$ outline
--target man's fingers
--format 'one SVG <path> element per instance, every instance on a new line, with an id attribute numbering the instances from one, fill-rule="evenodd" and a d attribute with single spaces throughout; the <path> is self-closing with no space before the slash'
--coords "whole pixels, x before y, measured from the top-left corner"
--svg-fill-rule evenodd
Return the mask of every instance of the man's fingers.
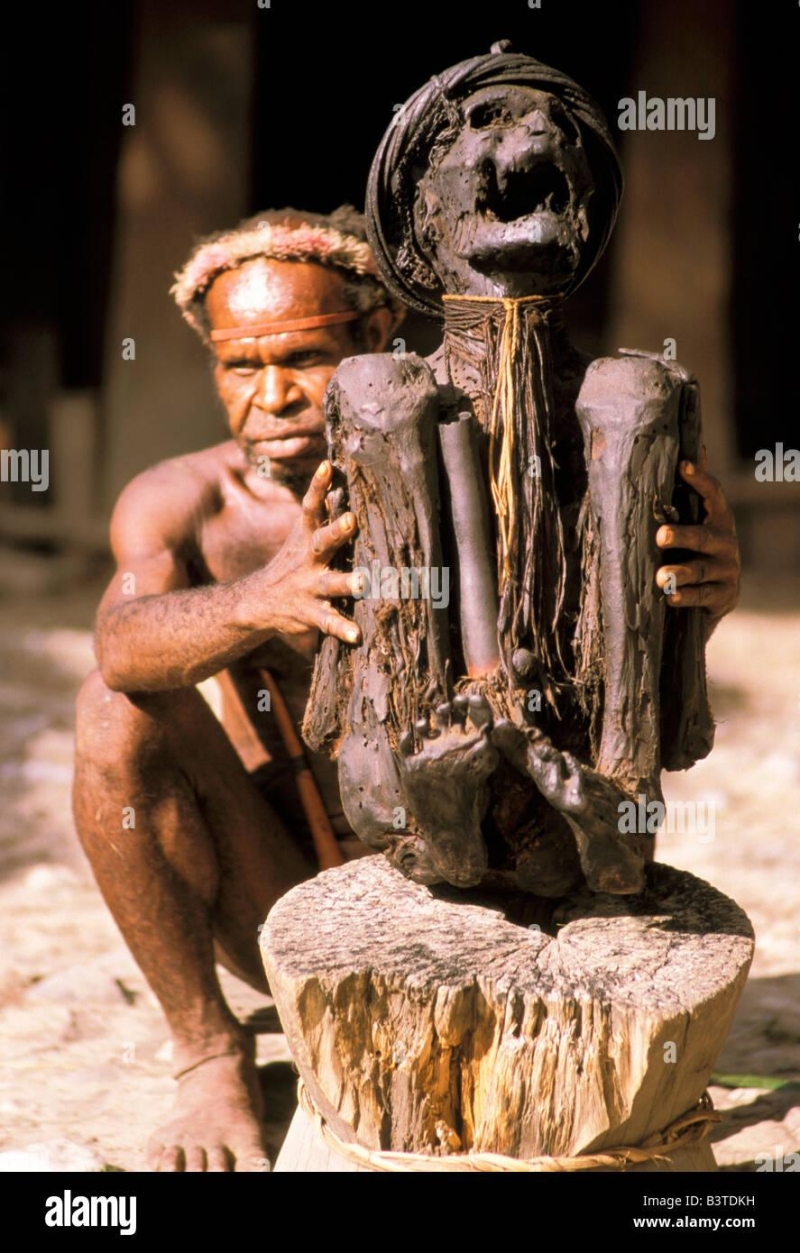
<path id="1" fill-rule="evenodd" d="M 319 594 L 325 598 L 334 599 L 341 597 L 356 597 L 361 595 L 365 587 L 365 579 L 362 573 L 326 570 L 320 575 L 318 584 Z"/>
<path id="2" fill-rule="evenodd" d="M 707 560 L 699 560 L 680 565 L 665 565 L 656 572 L 656 583 L 662 589 L 709 583 L 724 583 L 735 584 L 738 573 L 737 564 L 716 558 L 711 558 Z"/>
<path id="3" fill-rule="evenodd" d="M 702 607 L 708 610 L 713 614 L 722 612 L 728 607 L 731 600 L 731 590 L 728 584 L 718 583 L 703 583 L 698 585 L 684 587 L 672 595 L 666 597 L 667 602 L 671 605 L 681 608 Z"/>
<path id="4" fill-rule="evenodd" d="M 352 644 L 360 642 L 361 634 L 356 623 L 347 619 L 336 611 L 332 606 L 321 603 L 316 624 L 324 634 L 333 636 L 343 642 Z"/>
<path id="5" fill-rule="evenodd" d="M 703 467 L 699 467 L 688 461 L 683 461 L 680 467 L 681 476 L 702 498 L 707 515 L 710 520 L 724 529 L 734 530 L 734 520 L 720 482 Z"/>
<path id="6" fill-rule="evenodd" d="M 324 559 L 330 556 L 347 541 L 353 538 L 357 528 L 355 516 L 351 513 L 347 512 L 333 522 L 317 528 L 314 532 L 312 539 L 312 549 L 314 554 Z"/>
<path id="7" fill-rule="evenodd" d="M 304 517 L 307 523 L 315 527 L 325 515 L 325 505 L 326 497 L 331 481 L 332 469 L 330 461 L 323 461 L 317 469 L 302 500 L 302 508 Z"/>
<path id="8" fill-rule="evenodd" d="M 721 617 L 734 607 L 738 598 L 740 564 L 734 517 L 718 479 L 708 473 L 708 456 L 704 445 L 700 450 L 699 463 L 682 462 L 679 470 L 684 481 L 695 489 L 703 501 L 706 518 L 702 525 L 667 525 L 660 527 L 656 535 L 656 544 L 663 549 L 676 548 L 699 554 L 698 558 L 680 564 L 663 566 L 656 574 L 656 584 L 664 590 L 667 604 L 679 608 L 702 607 L 713 617 Z"/>
<path id="9" fill-rule="evenodd" d="M 661 548 L 679 548 L 714 556 L 735 557 L 736 545 L 735 537 L 728 533 L 706 525 L 680 525 L 670 524 L 659 528 L 656 535 L 656 543 Z"/>
<path id="10" fill-rule="evenodd" d="M 659 588 L 664 589 L 670 588 L 675 589 L 680 586 L 704 581 L 705 573 L 708 563 L 702 562 L 695 562 L 690 565 L 667 565 L 660 567 L 656 574 L 656 583 Z M 703 577 L 699 577 L 702 572 Z"/>

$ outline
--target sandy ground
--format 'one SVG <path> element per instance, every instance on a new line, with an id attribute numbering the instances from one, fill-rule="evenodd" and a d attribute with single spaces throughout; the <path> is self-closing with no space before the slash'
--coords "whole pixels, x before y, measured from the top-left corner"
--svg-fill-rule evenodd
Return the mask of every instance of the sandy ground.
<path id="1" fill-rule="evenodd" d="M 69 799 L 73 744 L 73 699 L 79 683 L 93 665 L 89 627 L 97 594 L 88 590 L 0 605 L 0 1035 L 0 1168 L 145 1170 L 144 1143 L 170 1109 L 173 1085 L 167 1031 L 158 1006 L 128 953 L 94 885 L 72 827 Z M 667 777 L 668 800 L 698 803 L 694 832 L 665 834 L 660 841 L 660 858 L 709 880 L 744 906 L 756 928 L 757 948 L 753 969 L 717 1072 L 732 1078 L 730 1086 L 713 1086 L 711 1095 L 726 1115 L 711 1139 L 717 1159 L 724 1169 L 747 1170 L 800 1149 L 800 842 L 800 585 L 759 586 L 751 579 L 742 606 L 717 632 L 708 648 L 712 701 L 719 724 L 712 757 L 684 775 Z M 257 1032 L 262 1077 L 272 1114 L 269 1130 L 273 1157 L 290 1117 L 294 1098 L 290 1058 L 271 1002 L 222 974 L 230 1002 Z"/>

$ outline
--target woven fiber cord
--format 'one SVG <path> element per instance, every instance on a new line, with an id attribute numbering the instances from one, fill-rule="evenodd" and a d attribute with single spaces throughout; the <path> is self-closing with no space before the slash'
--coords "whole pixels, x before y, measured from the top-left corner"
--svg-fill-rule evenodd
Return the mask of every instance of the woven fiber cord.
<path id="1" fill-rule="evenodd" d="M 488 483 L 498 530 L 498 627 L 507 675 L 513 688 L 513 654 L 521 647 L 531 652 L 539 664 L 539 686 L 544 685 L 547 701 L 558 711 L 558 692 L 571 681 L 563 650 L 565 631 L 564 605 L 567 574 L 564 528 L 556 489 L 557 467 L 554 452 L 554 410 L 550 318 L 556 311 L 561 296 L 496 297 L 446 294 L 443 298 L 445 311 L 444 344 L 449 363 L 474 354 L 481 373 L 482 411 L 478 418 L 488 437 Z"/>
<path id="2" fill-rule="evenodd" d="M 709 1092 L 705 1092 L 696 1105 L 662 1130 L 646 1138 L 641 1145 L 610 1148 L 601 1152 L 557 1157 L 543 1156 L 527 1159 L 516 1159 L 500 1154 L 483 1152 L 439 1155 L 366 1149 L 355 1143 L 342 1141 L 331 1128 L 313 1102 L 301 1079 L 298 1084 L 298 1098 L 301 1108 L 311 1118 L 325 1143 L 347 1159 L 374 1172 L 438 1172 L 541 1173 L 572 1172 L 603 1168 L 624 1170 L 627 1166 L 655 1160 L 665 1160 L 676 1151 L 698 1143 L 707 1135 L 711 1125 L 721 1121 L 721 1115 L 715 1112 Z"/>

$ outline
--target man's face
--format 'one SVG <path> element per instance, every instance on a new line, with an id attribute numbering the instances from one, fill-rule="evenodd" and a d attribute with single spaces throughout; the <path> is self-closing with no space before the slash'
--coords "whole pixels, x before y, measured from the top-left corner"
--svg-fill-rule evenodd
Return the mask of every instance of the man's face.
<path id="1" fill-rule="evenodd" d="M 327 453 L 323 399 L 326 387 L 341 360 L 360 351 L 354 336 L 354 322 L 311 329 L 216 341 L 213 345 L 215 358 L 214 377 L 234 437 L 253 466 L 269 465 L 271 479 L 295 486 L 307 481 Z M 219 276 L 211 285 L 205 301 L 212 330 L 253 326 L 346 311 L 349 307 L 341 275 L 313 262 L 286 261 L 257 258 Z M 372 334 L 370 348 L 382 347 Z"/>
<path id="2" fill-rule="evenodd" d="M 431 262 L 446 292 L 497 295 L 551 294 L 562 289 L 577 268 L 588 231 L 586 208 L 594 186 L 579 131 L 565 108 L 553 95 L 530 88 L 496 86 L 475 91 L 461 106 L 464 123 L 450 147 L 421 181 L 415 216 L 418 233 L 427 245 Z"/>

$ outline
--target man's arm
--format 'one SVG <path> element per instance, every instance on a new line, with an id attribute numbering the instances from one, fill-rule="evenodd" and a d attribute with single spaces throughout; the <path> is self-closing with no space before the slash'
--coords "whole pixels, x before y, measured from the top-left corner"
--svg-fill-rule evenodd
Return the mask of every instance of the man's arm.
<path id="1" fill-rule="evenodd" d="M 359 640 L 358 628 L 334 609 L 329 600 L 358 592 L 358 576 L 327 569 L 335 553 L 355 533 L 355 519 L 348 513 L 332 523 L 325 523 L 325 497 L 332 477 L 327 461 L 317 471 L 302 503 L 302 512 L 280 551 L 269 564 L 238 580 L 200 588 L 191 588 L 186 557 L 198 503 L 197 485 L 188 478 L 181 483 L 157 469 L 134 481 L 121 497 L 112 520 L 112 545 L 118 569 L 99 606 L 95 643 L 100 671 L 108 687 L 120 691 L 160 691 L 192 686 L 221 670 L 276 634 L 296 637 L 316 628 L 352 644 Z"/>

